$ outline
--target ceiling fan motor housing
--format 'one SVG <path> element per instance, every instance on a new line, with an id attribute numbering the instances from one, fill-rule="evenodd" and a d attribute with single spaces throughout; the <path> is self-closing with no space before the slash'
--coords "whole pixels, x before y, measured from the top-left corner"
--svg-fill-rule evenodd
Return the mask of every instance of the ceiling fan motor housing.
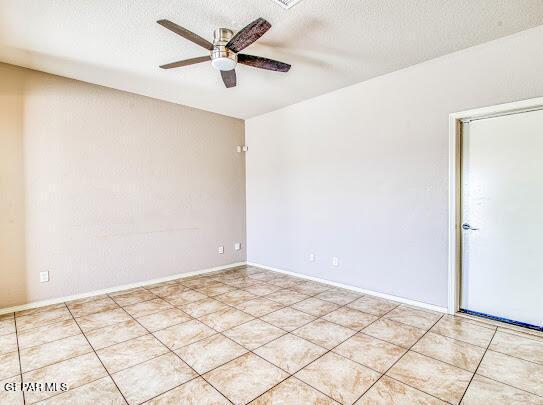
<path id="1" fill-rule="evenodd" d="M 236 53 L 226 48 L 226 45 L 233 36 L 233 32 L 231 30 L 224 28 L 219 28 L 214 31 L 213 51 L 212 49 L 211 53 L 212 65 L 216 70 L 227 71 L 235 69 L 237 62 L 237 57 Z"/>

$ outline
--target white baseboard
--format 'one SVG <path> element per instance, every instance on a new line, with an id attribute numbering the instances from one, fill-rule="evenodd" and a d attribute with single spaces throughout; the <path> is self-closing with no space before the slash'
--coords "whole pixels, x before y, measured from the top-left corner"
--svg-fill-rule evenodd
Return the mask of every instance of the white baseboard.
<path id="1" fill-rule="evenodd" d="M 116 292 L 129 289 L 158 283 L 172 280 L 182 278 L 223 270 L 240 266 L 246 265 L 246 262 L 237 262 L 226 265 L 184 273 L 177 274 L 165 277 L 139 282 L 98 290 L 83 293 L 74 295 L 32 302 L 30 303 L 12 307 L 0 308 L 0 315 L 13 312 L 36 308 L 89 297 Z"/>
<path id="2" fill-rule="evenodd" d="M 301 278 L 350 290 L 364 294 L 374 296 L 385 299 L 394 301 L 428 310 L 444 313 L 448 313 L 448 308 L 425 303 L 392 295 L 364 289 L 315 277 L 276 268 L 252 262 L 247 262 L 247 266 L 252 266 Z"/>

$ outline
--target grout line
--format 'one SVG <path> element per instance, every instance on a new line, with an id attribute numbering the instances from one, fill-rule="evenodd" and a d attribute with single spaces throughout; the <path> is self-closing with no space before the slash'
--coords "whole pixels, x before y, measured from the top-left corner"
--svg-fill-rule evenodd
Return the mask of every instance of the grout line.
<path id="1" fill-rule="evenodd" d="M 19 343 L 18 338 L 18 333 L 16 317 L 14 312 L 14 317 L 13 319 L 15 331 L 17 348 L 18 359 L 19 363 L 20 381 L 21 387 L 23 383 L 23 376 L 21 360 Z M 23 404 L 26 404 L 26 400 L 25 391 L 26 390 L 22 389 L 23 400 Z"/>
<path id="2" fill-rule="evenodd" d="M 133 316 L 115 301 L 114 298 L 109 296 L 109 294 L 106 294 L 109 298 L 113 300 L 118 307 L 112 310 L 122 309 L 131 318 L 148 332 L 152 336 L 160 342 L 168 351 L 172 353 L 182 361 L 197 374 L 197 376 L 184 382 L 184 383 L 177 386 L 169 390 L 163 392 L 152 398 L 155 398 L 168 392 L 199 377 L 200 377 L 214 388 L 218 392 L 230 401 L 224 394 L 215 387 L 204 377 L 183 360 L 180 356 L 167 346 L 153 334 L 157 332 L 171 327 L 179 325 L 186 322 L 190 322 L 191 320 L 195 320 L 205 325 L 211 329 L 216 332 L 215 334 L 204 338 L 194 342 L 192 342 L 187 345 L 181 346 L 184 347 L 189 346 L 196 343 L 209 338 L 213 336 L 219 335 L 239 345 L 240 344 L 223 334 L 227 331 L 242 325 L 246 323 L 251 322 L 257 319 L 261 321 L 269 324 L 275 327 L 278 327 L 262 319 L 261 318 L 273 313 L 284 309 L 289 308 L 300 311 L 301 310 L 291 307 L 302 301 L 306 300 L 310 298 L 316 298 L 316 296 L 330 290 L 335 288 L 332 286 L 327 286 L 328 288 L 326 290 L 320 291 L 312 294 L 302 293 L 307 296 L 302 300 L 296 302 L 289 305 L 284 305 L 286 304 L 280 302 L 274 301 L 275 302 L 283 306 L 283 307 L 260 316 L 255 316 L 238 308 L 235 306 L 225 302 L 219 300 L 216 297 L 236 291 L 241 291 L 250 292 L 243 289 L 252 287 L 250 286 L 245 286 L 242 288 L 237 286 L 231 285 L 219 278 L 214 280 L 215 281 L 233 288 L 235 288 L 235 290 L 221 294 L 212 296 L 207 296 L 199 300 L 182 304 L 182 306 L 188 305 L 194 303 L 210 299 L 217 301 L 227 306 L 236 310 L 250 315 L 252 319 L 231 327 L 222 331 L 219 331 L 212 327 L 211 327 L 193 316 L 187 313 L 182 309 L 181 305 L 174 305 L 169 302 L 166 297 L 160 297 L 148 289 L 153 288 L 153 285 L 142 287 L 145 290 L 150 292 L 158 297 L 147 300 L 142 301 L 127 305 L 128 306 L 134 305 L 153 300 L 159 298 L 164 301 L 169 303 L 173 307 L 169 308 L 165 308 L 153 313 L 142 315 L 145 316 L 152 315 L 158 313 L 170 310 L 175 308 L 181 311 L 185 314 L 190 318 L 188 321 L 181 322 L 177 324 L 171 325 L 166 327 L 152 332 L 141 324 L 138 319 Z M 289 375 L 287 377 L 276 384 L 256 397 L 257 398 L 265 394 L 269 391 L 289 378 L 298 378 L 294 376 L 298 372 L 332 351 L 340 345 L 354 336 L 359 333 L 365 334 L 363 330 L 379 320 L 384 318 L 388 314 L 401 306 L 406 306 L 403 304 L 392 301 L 397 305 L 389 311 L 378 317 L 363 328 L 358 330 L 349 328 L 337 323 L 323 318 L 325 316 L 342 308 L 347 307 L 365 314 L 376 316 L 376 315 L 367 313 L 358 309 L 354 308 L 348 307 L 351 303 L 364 296 L 366 294 L 357 293 L 358 297 L 351 301 L 343 305 L 336 304 L 335 302 L 324 300 L 317 298 L 324 302 L 331 303 L 339 305 L 337 308 L 320 316 L 315 317 L 315 315 L 311 314 L 301 311 L 301 312 L 316 318 L 290 331 L 280 328 L 284 333 L 277 337 L 261 345 L 256 347 L 251 350 L 241 345 L 247 352 L 230 360 L 227 362 L 205 372 L 204 375 L 235 360 L 244 355 L 251 353 L 256 356 L 260 358 L 264 361 L 282 370 L 279 366 L 276 365 L 263 358 L 253 351 L 263 346 L 268 344 L 289 334 L 291 334 L 307 341 L 313 344 L 316 344 L 304 338 L 298 336 L 293 333 L 297 330 L 311 323 L 321 319 L 323 320 L 348 329 L 354 333 L 331 349 L 322 348 L 326 350 L 323 354 L 304 366 L 299 370 L 292 374 L 286 370 L 283 370 Z M 439 314 L 441 315 L 433 325 L 429 328 L 426 331 L 416 342 L 407 349 L 405 347 L 402 349 L 406 349 L 406 352 L 400 356 L 383 374 L 377 370 L 373 370 L 382 375 L 358 398 L 358 399 L 365 395 L 373 386 L 385 376 L 387 372 L 399 362 L 408 352 L 412 351 L 419 354 L 431 359 L 439 361 L 450 366 L 458 367 L 426 355 L 422 353 L 419 353 L 411 349 L 428 333 L 429 333 L 433 326 L 439 322 L 443 318 L 444 314 Z M 254 297 L 242 302 L 241 305 L 245 302 L 250 301 L 261 298 L 267 299 L 266 298 L 268 295 L 287 290 L 289 291 L 300 292 L 292 289 L 298 285 L 302 284 L 306 282 L 311 283 L 322 284 L 315 281 L 302 281 L 296 284 L 289 287 L 284 287 L 278 286 L 267 280 L 266 281 L 257 279 L 251 277 L 251 274 L 262 274 L 260 273 L 250 273 L 250 274 L 237 277 L 238 278 L 250 279 L 254 280 L 256 284 L 270 284 L 280 288 L 277 290 L 267 294 L 263 295 L 257 295 Z M 85 333 L 81 328 L 77 322 L 70 309 L 67 308 L 69 312 L 72 319 L 75 322 L 94 352 L 96 354 L 102 365 L 108 374 L 115 384 L 117 388 L 123 397 L 124 399 L 124 396 L 115 382 L 107 369 L 104 365 L 94 349 L 86 337 Z M 236 271 L 237 270 L 243 270 L 243 268 L 238 268 L 234 269 L 232 268 L 218 271 L 213 273 L 205 274 L 194 276 L 200 279 L 200 277 L 205 278 L 213 279 L 219 275 Z M 492 341 L 498 330 L 498 327 L 495 327 L 493 336 L 486 347 L 485 351 L 475 371 L 472 375 L 470 382 L 467 386 L 462 397 L 464 397 L 484 357 L 489 349 Z M 200 290 L 207 288 L 205 285 L 198 290 L 194 288 L 181 283 L 181 279 L 176 279 L 172 285 L 178 284 L 182 285 L 188 289 L 185 291 L 195 291 L 202 294 L 207 295 Z M 435 398 L 438 398 L 417 388 L 396 379 L 387 375 L 387 377 L 395 380 L 418 391 L 423 392 Z M 151 360 L 157 357 L 165 355 L 167 353 L 163 353 L 158 355 L 139 363 L 130 366 L 122 370 L 124 370 L 136 366 Z M 334 352 L 335 354 L 368 368 L 368 369 L 372 369 L 366 365 L 359 363 L 340 354 Z M 17 346 L 19 354 L 19 365 L 21 373 L 21 381 L 22 379 L 22 369 L 20 359 L 20 350 L 19 345 L 17 340 Z M 515 357 L 508 354 L 499 352 L 500 353 L 507 356 L 536 364 L 539 364 L 531 361 Z M 207 316 L 225 309 L 225 307 L 216 311 L 211 312 L 207 314 L 200 316 L 200 318 Z M 538 396 L 532 393 L 499 381 L 498 382 L 503 384 L 523 391 Z M 400 321 L 393 321 L 395 322 L 417 328 L 417 327 L 405 323 Z M 311 388 L 315 389 L 328 397 L 333 398 L 319 390 L 314 387 Z M 368 335 L 373 338 L 392 344 L 390 342 Z M 129 339 L 127 341 L 139 338 L 146 335 L 142 335 L 135 338 Z M 287 277 L 295 279 L 296 277 L 291 275 L 287 275 Z M 107 309 L 109 310 L 95 312 L 97 313 L 110 311 L 112 309 Z M 84 315 L 81 317 L 83 317 L 95 314 L 96 313 Z M 310 385 L 309 384 L 302 380 L 301 380 L 303 384 Z M 16 318 L 14 313 L 14 321 L 16 326 Z M 488 378 L 495 381 L 494 379 L 484 376 L 482 377 Z M 452 338 L 446 336 L 446 337 L 455 340 L 457 339 Z M 103 328 L 98 328 L 91 331 L 97 330 Z M 62 322 L 64 320 L 61 320 L 56 323 Z M 63 306 L 67 307 L 65 302 Z M 64 359 L 60 362 L 67 360 L 68 359 Z M 56 394 L 52 396 L 60 395 L 61 394 Z M 266 273 L 265 269 L 262 273 Z M 128 292 L 125 294 L 129 294 L 132 292 Z M 104 327 L 111 326 L 112 325 L 108 325 Z M 24 397 L 24 390 L 23 392 L 23 399 Z M 116 372 L 122 371 L 121 369 Z M 340 288 L 342 287 L 334 287 L 336 288 Z M 117 295 L 123 295 L 122 293 Z M 176 294 L 172 294 L 171 297 Z M 494 326 L 493 324 L 488 326 Z M 317 346 L 323 347 L 321 346 L 317 344 Z M 35 346 L 32 347 L 41 346 L 39 345 Z M 113 344 L 118 344 L 123 342 Z M 110 345 L 109 347 L 114 346 Z M 472 372 L 467 370 L 465 371 Z M 30 328 L 29 330 L 34 328 Z M 101 348 L 101 350 L 105 348 Z M 17 334 L 17 327 L 16 332 Z"/>
<path id="3" fill-rule="evenodd" d="M 370 386 L 357 400 L 358 400 L 372 388 L 377 382 L 381 380 L 383 376 L 391 377 L 385 374 L 394 367 L 405 355 L 411 351 L 412 347 L 414 347 L 431 329 L 443 316 L 442 314 L 424 334 L 419 337 L 389 368 L 382 373 L 381 377 Z M 426 393 L 426 394 L 438 399 L 440 399 L 431 394 L 418 388 L 413 387 L 401 381 L 404 384 L 419 391 Z M 389 313 L 393 311 L 395 308 L 383 315 L 378 319 L 381 319 Z M 377 320 L 373 321 L 376 322 Z"/>
<path id="4" fill-rule="evenodd" d="M 471 377 L 469 382 L 460 399 L 459 403 L 461 403 L 468 389 L 472 382 L 474 377 L 478 370 L 486 354 L 497 331 L 497 327 L 492 336 L 492 337 L 489 341 L 481 358 L 476 368 Z"/>
<path id="5" fill-rule="evenodd" d="M 323 392 L 319 389 L 304 381 L 299 379 L 300 378 L 295 377 L 295 374 L 302 370 L 311 364 L 315 362 L 326 355 L 331 352 L 337 355 L 333 350 L 343 343 L 351 338 L 358 333 L 352 329 L 346 327 L 342 325 L 337 324 L 335 325 L 341 326 L 354 332 L 356 332 L 346 338 L 330 349 L 322 346 L 309 340 L 292 333 L 293 332 L 309 324 L 310 323 L 320 319 L 326 320 L 321 317 L 328 315 L 327 314 L 317 317 L 313 320 L 297 328 L 293 329 L 290 333 L 297 337 L 309 342 L 322 348 L 326 350 L 324 353 L 305 365 L 299 370 L 296 371 L 296 373 L 291 374 L 287 371 L 288 374 L 293 377 L 298 379 L 307 385 L 326 396 L 336 401 L 333 397 Z M 346 304 L 340 306 L 329 313 L 333 312 L 341 308 L 345 307 L 351 303 L 365 295 L 361 294 L 358 298 Z M 367 325 L 365 327 L 369 326 L 373 323 L 382 318 L 378 317 Z M 384 316 L 398 307 L 399 305 L 393 308 L 382 315 Z M 272 389 L 276 386 L 272 387 L 260 395 L 259 397 L 263 395 Z M 374 382 L 376 382 L 385 374 L 383 374 Z M 321 293 L 320 291 L 319 293 L 315 294 L 310 297 L 313 297 Z M 348 360 L 354 361 L 343 356 L 340 356 Z M 371 369 L 363 364 L 362 366 Z M 270 362 L 270 363 L 277 367 L 276 365 Z M 366 389 L 362 395 L 367 391 Z M 254 354 L 258 356 L 255 352 Z M 291 305 L 295 305 L 295 303 Z M 373 371 L 377 371 L 372 369 Z M 371 388 L 371 386 L 367 389 Z M 266 361 L 268 360 L 263 359 Z M 377 373 L 381 374 L 380 372 Z M 356 363 L 359 364 L 361 363 Z"/>
<path id="6" fill-rule="evenodd" d="M 82 330 L 77 322 L 76 322 L 83 336 L 84 337 L 94 353 L 96 357 L 100 362 L 102 366 L 111 380 L 114 384 L 126 403 L 128 403 L 124 395 L 113 378 L 112 377 L 108 370 L 103 363 L 101 359 L 98 355 L 96 351 Z M 72 313 L 70 309 L 68 307 L 68 310 L 75 322 L 75 318 Z M 86 385 L 88 384 L 84 384 L 82 385 Z"/>
<path id="7" fill-rule="evenodd" d="M 157 397 L 197 378 L 200 377 L 205 381 L 214 389 L 226 398 L 231 402 L 227 397 L 208 381 L 198 372 L 191 366 L 186 362 L 176 353 L 159 339 L 133 316 L 125 310 L 126 313 L 136 322 L 143 328 L 161 344 L 171 353 L 178 358 L 185 364 L 195 373 L 196 373 L 196 377 L 190 379 L 186 381 L 181 384 L 174 387 L 167 391 L 162 392 L 155 396 L 151 398 L 146 400 L 147 401 Z M 192 318 L 189 313 L 187 315 L 193 319 L 185 322 L 189 322 L 192 320 L 196 320 L 196 318 Z M 148 359 L 138 364 L 142 364 L 153 359 Z M 160 357 L 161 356 L 156 356 L 152 358 Z M 186 314 L 184 311 L 181 312 Z M 207 337 L 214 336 L 212 335 Z M 133 367 L 132 366 L 126 369 Z"/>

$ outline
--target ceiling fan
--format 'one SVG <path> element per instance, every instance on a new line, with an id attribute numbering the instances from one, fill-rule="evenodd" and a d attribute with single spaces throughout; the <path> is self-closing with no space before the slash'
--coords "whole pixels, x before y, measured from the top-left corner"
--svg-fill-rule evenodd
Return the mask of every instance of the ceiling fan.
<path id="1" fill-rule="evenodd" d="M 224 28 L 219 28 L 214 31 L 214 41 L 212 43 L 192 32 L 168 20 L 164 19 L 157 21 L 158 24 L 206 49 L 210 51 L 210 55 L 193 58 L 174 62 L 159 66 L 163 69 L 170 69 L 205 62 L 211 60 L 212 65 L 215 69 L 220 71 L 224 83 L 227 88 L 236 86 L 236 77 L 235 66 L 239 63 L 258 68 L 281 72 L 289 72 L 291 65 L 271 59 L 239 53 L 242 50 L 257 40 L 271 28 L 271 24 L 263 18 L 259 18 L 254 21 L 235 34 L 231 30 Z"/>

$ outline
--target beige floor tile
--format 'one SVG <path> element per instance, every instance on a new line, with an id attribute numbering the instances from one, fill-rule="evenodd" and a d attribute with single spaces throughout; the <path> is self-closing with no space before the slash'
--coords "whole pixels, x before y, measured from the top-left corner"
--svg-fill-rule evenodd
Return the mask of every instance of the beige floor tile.
<path id="1" fill-rule="evenodd" d="M 188 321 L 192 318 L 179 309 L 175 308 L 167 310 L 144 316 L 136 319 L 140 324 L 147 329 L 152 332 Z"/>
<path id="2" fill-rule="evenodd" d="M 294 331 L 291 333 L 308 340 L 324 348 L 331 349 L 347 339 L 356 333 L 355 331 L 344 327 L 321 319 L 318 319 Z"/>
<path id="3" fill-rule="evenodd" d="M 498 330 L 493 338 L 489 348 L 494 351 L 506 354 L 543 365 L 543 340 L 537 340 L 532 338 L 506 333 L 502 332 Z"/>
<path id="4" fill-rule="evenodd" d="M 387 375 L 406 384 L 453 404 L 458 404 L 468 385 L 471 379 L 473 374 L 467 371 L 414 352 L 407 352 L 387 373 Z"/>
<path id="5" fill-rule="evenodd" d="M 373 322 L 378 319 L 378 317 L 353 309 L 346 307 L 342 307 L 322 317 L 324 319 L 329 321 L 349 328 L 357 331 L 367 326 Z"/>
<path id="6" fill-rule="evenodd" d="M 249 274 L 248 277 L 258 280 L 262 282 L 268 282 L 281 277 L 281 276 L 271 272 L 260 272 L 262 273 L 257 273 Z"/>
<path id="7" fill-rule="evenodd" d="M 246 291 L 242 290 L 236 290 L 228 293 L 217 296 L 214 298 L 226 304 L 234 306 L 242 303 L 243 302 L 251 300 L 256 298 L 257 296 Z"/>
<path id="8" fill-rule="evenodd" d="M 291 331 L 300 327 L 314 320 L 315 317 L 300 311 L 287 307 L 271 313 L 261 317 L 261 319 L 278 327 L 287 331 Z"/>
<path id="9" fill-rule="evenodd" d="M 399 304 L 394 302 L 378 298 L 368 296 L 364 296 L 348 304 L 348 307 L 370 314 L 381 317 L 398 306 Z"/>
<path id="10" fill-rule="evenodd" d="M 168 296 L 163 298 L 173 305 L 178 306 L 182 306 L 189 303 L 198 301 L 203 300 L 208 298 L 206 295 L 194 290 L 188 290 L 183 292 Z"/>
<path id="11" fill-rule="evenodd" d="M 296 377 L 339 402 L 343 404 L 353 404 L 373 383 L 379 379 L 380 374 L 366 367 L 331 352 L 329 352 L 295 374 Z"/>
<path id="12" fill-rule="evenodd" d="M 64 383 L 67 385 L 68 391 L 97 380 L 108 375 L 98 358 L 93 352 L 82 356 L 77 357 L 23 374 L 23 383 L 44 383 L 49 382 Z M 29 391 L 25 393 L 27 404 L 48 398 L 59 393 L 61 391 Z"/>
<path id="13" fill-rule="evenodd" d="M 0 336 L 15 333 L 15 323 L 14 319 L 6 319 L 0 321 Z"/>
<path id="14" fill-rule="evenodd" d="M 231 401 L 235 404 L 244 404 L 249 402 L 280 382 L 284 379 L 288 377 L 288 374 L 262 359 L 251 353 L 248 353 L 205 374 L 204 377 L 209 382 Z"/>
<path id="15" fill-rule="evenodd" d="M 287 334 L 256 349 L 254 352 L 268 361 L 286 371 L 292 374 L 299 370 L 325 353 L 325 349 L 297 336 L 291 334 Z"/>
<path id="16" fill-rule="evenodd" d="M 168 283 L 170 284 L 166 284 L 159 286 L 155 286 L 151 288 L 148 288 L 149 291 L 158 296 L 162 298 L 169 296 L 175 295 L 179 294 L 188 290 L 188 288 L 180 284 L 173 282 Z"/>
<path id="17" fill-rule="evenodd" d="M 257 296 L 263 296 L 277 291 L 281 289 L 281 287 L 272 284 L 264 283 L 260 283 L 262 284 L 257 284 L 250 286 L 244 288 L 244 290 L 248 292 Z"/>
<path id="18" fill-rule="evenodd" d="M 345 305 L 361 297 L 361 294 L 342 289 L 336 288 L 331 289 L 316 295 L 315 298 L 316 298 L 334 303 L 338 305 Z"/>
<path id="19" fill-rule="evenodd" d="M 487 327 L 480 326 L 476 324 L 458 317 L 444 316 L 431 329 L 432 332 L 455 339 L 483 347 L 487 347 L 493 337 L 495 330 Z"/>
<path id="20" fill-rule="evenodd" d="M 543 397 L 543 365 L 533 363 L 504 354 L 488 350 L 485 355 L 477 371 L 478 374 L 529 392 Z"/>
<path id="21" fill-rule="evenodd" d="M 19 350 L 17 348 L 17 337 L 15 333 L 12 333 L 12 334 L 0 336 L 0 355 Z"/>
<path id="22" fill-rule="evenodd" d="M 401 305 L 388 313 L 383 318 L 389 319 L 422 329 L 429 330 L 442 316 L 442 314 L 429 312 L 430 311 L 422 311 L 414 309 L 410 307 Z"/>
<path id="23" fill-rule="evenodd" d="M 94 313 L 106 311 L 118 308 L 118 306 L 111 298 L 107 297 L 105 298 L 96 300 L 81 302 L 70 302 L 66 303 L 70 311 L 74 317 L 79 317 L 92 314 Z"/>
<path id="24" fill-rule="evenodd" d="M 333 405 L 338 403 L 320 392 L 294 377 L 290 377 L 278 385 L 262 395 L 252 402 L 251 405 L 271 405 L 275 404 L 288 405 Z"/>
<path id="25" fill-rule="evenodd" d="M 56 304 L 52 304 L 35 308 L 25 309 L 27 310 L 17 311 L 15 314 L 16 317 L 21 317 L 23 316 L 36 314 L 40 312 L 50 311 L 52 310 L 66 308 L 66 307 L 65 303 L 58 303 Z M 106 296 L 102 296 L 102 298 L 104 297 Z"/>
<path id="26" fill-rule="evenodd" d="M 181 284 L 188 287 L 192 289 L 196 289 L 214 286 L 219 285 L 223 284 L 219 282 L 218 281 L 208 277 L 198 277 L 196 278 L 186 279 L 180 280 L 180 284 Z"/>
<path id="27" fill-rule="evenodd" d="M 52 397 L 39 403 L 39 405 L 64 405 L 85 404 L 89 405 L 93 404 L 122 405 L 126 404 L 125 400 L 109 376 L 108 376 L 66 392 Z"/>
<path id="28" fill-rule="evenodd" d="M 66 307 L 67 306 L 62 306 L 62 307 L 54 309 L 31 314 L 23 316 L 17 318 L 16 323 L 16 327 L 18 332 L 29 329 L 37 327 L 43 326 L 54 323 L 64 320 L 68 319 L 72 319 L 72 316 Z"/>
<path id="29" fill-rule="evenodd" d="M 219 333 L 189 345 L 183 347 L 176 352 L 184 361 L 199 373 L 203 374 L 236 358 L 246 353 L 247 350 L 233 341 L 220 334 Z"/>
<path id="30" fill-rule="evenodd" d="M 315 295 L 323 292 L 332 288 L 331 286 L 321 284 L 310 281 L 307 281 L 294 285 L 291 289 L 307 295 Z"/>
<path id="31" fill-rule="evenodd" d="M 253 316 L 258 317 L 262 316 L 280 309 L 284 307 L 283 305 L 277 302 L 269 300 L 263 297 L 261 297 L 236 305 L 236 308 Z"/>
<path id="32" fill-rule="evenodd" d="M 358 333 L 339 345 L 333 349 L 334 352 L 366 366 L 381 373 L 386 372 L 406 351 L 406 349 L 366 335 Z"/>
<path id="33" fill-rule="evenodd" d="M 148 333 L 147 330 L 134 320 L 118 323 L 103 328 L 85 332 L 85 335 L 94 349 L 96 350 L 139 337 Z"/>
<path id="34" fill-rule="evenodd" d="M 421 338 L 426 331 L 422 329 L 416 328 L 405 324 L 381 318 L 362 330 L 363 333 L 386 341 L 402 347 L 409 348 Z"/>
<path id="35" fill-rule="evenodd" d="M 20 360 L 23 373 L 62 361 L 71 358 L 76 357 L 93 351 L 91 347 L 83 335 L 77 335 L 47 343 L 42 345 L 20 350 Z"/>
<path id="36" fill-rule="evenodd" d="M 121 308 L 118 308 L 113 310 L 101 312 L 85 316 L 75 319 L 78 324 L 83 332 L 87 332 L 92 330 L 101 328 L 119 323 L 128 321 L 133 319 Z"/>
<path id="37" fill-rule="evenodd" d="M 151 292 L 142 288 L 141 288 L 134 291 L 127 293 L 111 297 L 118 305 L 123 307 L 129 305 L 151 300 L 157 298 L 157 296 Z"/>
<path id="38" fill-rule="evenodd" d="M 135 287 L 131 288 L 127 288 L 109 293 L 105 295 L 111 298 L 128 294 L 135 292 L 141 291 L 146 289 L 142 287 Z"/>
<path id="39" fill-rule="evenodd" d="M 199 320 L 217 331 L 223 331 L 231 328 L 246 322 L 255 318 L 250 315 L 245 313 L 234 308 L 228 308 L 203 316 Z"/>
<path id="40" fill-rule="evenodd" d="M 18 351 L 14 351 L 9 353 L 0 355 L 0 380 L 3 380 L 14 377 L 21 374 L 19 363 Z M 0 390 L 4 389 L 0 385 Z"/>
<path id="41" fill-rule="evenodd" d="M 423 392 L 408 386 L 398 381 L 392 379 L 384 375 L 380 380 L 371 387 L 356 403 L 356 405 L 399 404 L 410 405 L 412 404 L 423 405 L 445 405 L 446 403 Z"/>
<path id="42" fill-rule="evenodd" d="M 52 324 L 50 324 L 40 327 L 29 329 L 18 333 L 18 343 L 20 349 L 24 349 L 72 336 L 82 333 L 76 322 L 72 318 Z"/>
<path id="43" fill-rule="evenodd" d="M 198 289 L 199 292 L 209 297 L 212 297 L 230 292 L 236 290 L 236 288 L 225 284 L 220 283 L 216 285 L 208 286 Z"/>
<path id="44" fill-rule="evenodd" d="M 201 378 L 196 378 L 157 397 L 145 403 L 147 405 L 230 405 L 230 402 L 209 384 Z"/>
<path id="45" fill-rule="evenodd" d="M 283 288 L 289 288 L 294 286 L 303 282 L 302 280 L 289 277 L 285 278 L 277 278 L 272 280 L 271 279 L 269 283 L 277 286 Z"/>
<path id="46" fill-rule="evenodd" d="M 291 307 L 298 310 L 309 314 L 318 317 L 322 316 L 333 311 L 339 307 L 338 305 L 331 302 L 327 301 L 320 300 L 316 298 L 309 298 L 299 302 L 292 305 Z"/>
<path id="47" fill-rule="evenodd" d="M 176 350 L 182 347 L 203 339 L 216 333 L 215 331 L 204 324 L 196 320 L 191 320 L 153 333 L 159 340 L 172 350 Z"/>
<path id="48" fill-rule="evenodd" d="M 474 373 L 484 355 L 485 349 L 468 343 L 429 332 L 424 336 L 413 346 L 412 350 L 441 361 L 451 364 L 455 366 L 470 371 Z"/>
<path id="49" fill-rule="evenodd" d="M 233 287 L 241 289 L 254 285 L 262 283 L 260 281 L 253 279 L 241 277 L 242 278 L 238 277 L 239 278 L 227 279 L 223 280 L 224 283 Z"/>
<path id="50" fill-rule="evenodd" d="M 193 317 L 198 318 L 217 311 L 229 308 L 229 306 L 221 302 L 211 298 L 209 298 L 202 300 L 198 301 L 187 304 L 180 307 L 182 310 Z"/>
<path id="51" fill-rule="evenodd" d="M 192 370 L 178 357 L 174 354 L 170 352 L 133 367 L 123 370 L 112 375 L 115 382 L 129 404 L 139 404 L 163 393 L 197 376 L 197 374 Z"/>
<path id="52" fill-rule="evenodd" d="M 464 396 L 462 403 L 464 405 L 501 404 L 518 405 L 543 405 L 543 398 L 515 388 L 498 382 L 479 375 L 475 375 Z"/>
<path id="53" fill-rule="evenodd" d="M 291 305 L 295 303 L 309 298 L 309 296 L 293 290 L 287 289 L 282 289 L 267 295 L 266 298 L 267 299 L 274 301 L 286 306 Z"/>
<path id="54" fill-rule="evenodd" d="M 248 349 L 253 350 L 260 346 L 287 333 L 283 330 L 259 319 L 255 319 L 223 332 L 226 336 Z"/>
<path id="55" fill-rule="evenodd" d="M 97 351 L 99 357 L 109 373 L 114 373 L 151 359 L 168 352 L 168 349 L 152 335 L 146 335 L 105 348 Z"/>
<path id="56" fill-rule="evenodd" d="M 22 391 L 18 387 L 20 386 L 21 380 L 20 374 L 16 376 L 0 381 L 0 404 L 5 405 L 24 405 L 24 400 Z"/>
<path id="57" fill-rule="evenodd" d="M 162 299 L 159 298 L 151 300 L 131 305 L 124 307 L 125 310 L 131 315 L 136 318 L 162 311 L 173 307 L 171 304 Z"/>

